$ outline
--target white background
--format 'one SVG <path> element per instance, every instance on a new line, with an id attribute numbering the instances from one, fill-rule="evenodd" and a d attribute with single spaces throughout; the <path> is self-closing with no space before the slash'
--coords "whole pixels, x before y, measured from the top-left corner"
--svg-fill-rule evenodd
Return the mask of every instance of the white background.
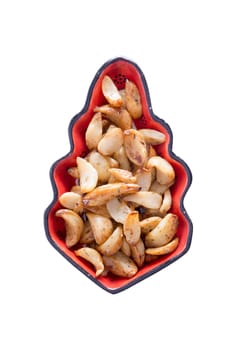
<path id="1" fill-rule="evenodd" d="M 233 304 L 232 299 L 232 184 L 233 50 L 232 41 L 233 27 L 231 1 L 180 1 L 101 1 L 9 1 L 0 1 L 0 122 L 1 180 L 0 201 L 1 205 L 0 296 L 0 348 L 4 350 L 23 349 L 128 349 L 206 349 L 215 348 L 227 350 L 233 348 L 232 333 Z M 43 212 L 52 199 L 52 190 L 49 178 L 49 168 L 54 161 L 68 152 L 69 144 L 67 129 L 71 118 L 83 108 L 89 86 L 96 72 L 104 62 L 116 56 L 125 56 L 136 62 L 144 72 L 149 88 L 154 112 L 171 126 L 174 136 L 173 151 L 189 164 L 193 174 L 193 182 L 185 200 L 185 205 L 194 225 L 193 241 L 188 253 L 166 269 L 121 293 L 112 295 L 98 287 L 67 262 L 46 240 L 43 224 Z"/>

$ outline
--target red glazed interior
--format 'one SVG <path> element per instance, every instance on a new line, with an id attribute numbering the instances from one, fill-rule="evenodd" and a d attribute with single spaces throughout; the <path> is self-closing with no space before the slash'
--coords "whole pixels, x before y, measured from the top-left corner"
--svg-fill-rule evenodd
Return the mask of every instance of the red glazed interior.
<path id="1" fill-rule="evenodd" d="M 110 292 L 114 292 L 122 290 L 164 267 L 182 255 L 188 250 L 191 239 L 191 223 L 184 210 L 183 205 L 183 197 L 191 182 L 191 174 L 186 164 L 172 153 L 171 148 L 171 133 L 169 127 L 161 120 L 153 115 L 150 105 L 149 95 L 144 76 L 138 67 L 133 63 L 127 60 L 119 58 L 108 63 L 97 73 L 89 92 L 89 102 L 82 112 L 73 119 L 70 128 L 70 137 L 72 138 L 73 148 L 68 155 L 54 164 L 51 176 L 58 193 L 54 199 L 53 203 L 49 206 L 47 214 L 47 234 L 50 241 L 55 247 L 77 267 L 89 277 L 102 287 Z M 79 258 L 75 255 L 73 251 L 67 248 L 64 242 L 64 224 L 62 219 L 55 217 L 55 212 L 61 206 L 58 202 L 58 198 L 63 192 L 69 191 L 75 180 L 67 173 L 67 168 L 76 165 L 76 156 L 85 156 L 87 150 L 84 137 L 87 126 L 93 115 L 93 109 L 98 105 L 106 103 L 101 90 L 101 81 L 107 73 L 115 82 L 118 88 L 123 88 L 126 78 L 134 82 L 139 89 L 141 96 L 143 108 L 143 116 L 135 122 L 137 128 L 152 128 L 163 132 L 166 136 L 166 143 L 156 147 L 157 153 L 168 160 L 175 169 L 176 177 L 176 182 L 171 188 L 173 199 L 173 204 L 170 211 L 178 215 L 179 219 L 179 225 L 177 234 L 180 238 L 178 247 L 173 253 L 166 255 L 155 261 L 147 264 L 133 277 L 129 279 L 112 276 L 100 277 L 96 278 L 94 270 L 90 264 Z"/>

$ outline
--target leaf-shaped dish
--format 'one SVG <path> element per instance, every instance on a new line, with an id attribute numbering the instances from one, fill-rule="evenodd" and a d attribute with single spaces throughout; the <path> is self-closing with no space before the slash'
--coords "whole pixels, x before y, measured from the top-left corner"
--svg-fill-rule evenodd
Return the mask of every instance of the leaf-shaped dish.
<path id="1" fill-rule="evenodd" d="M 185 162 L 174 154 L 172 150 L 172 132 L 169 126 L 166 122 L 155 115 L 152 110 L 149 92 L 145 78 L 143 73 L 136 63 L 124 58 L 120 57 L 106 62 L 97 72 L 90 86 L 86 102 L 84 107 L 71 121 L 68 129 L 71 147 L 70 152 L 54 163 L 50 170 L 50 176 L 54 194 L 54 198 L 45 211 L 44 216 L 45 231 L 48 239 L 52 246 L 80 271 L 102 288 L 111 293 L 117 293 L 139 282 L 171 264 L 186 253 L 190 247 L 192 235 L 192 223 L 184 207 L 183 203 L 184 197 L 191 184 L 192 178 L 191 171 Z M 166 141 L 156 147 L 157 154 L 168 160 L 175 170 L 176 178 L 175 184 L 171 188 L 173 201 L 172 206 L 170 211 L 178 216 L 179 220 L 179 224 L 177 234 L 179 238 L 179 244 L 175 251 L 167 255 L 162 256 L 153 262 L 145 264 L 137 273 L 136 275 L 130 278 L 123 278 L 110 275 L 96 277 L 94 269 L 86 262 L 75 255 L 73 251 L 66 246 L 63 235 L 64 227 L 62 227 L 61 222 L 54 214 L 61 206 L 58 199 L 61 194 L 69 190 L 74 185 L 74 181 L 67 172 L 67 169 L 75 165 L 77 156 L 83 157 L 87 152 L 87 148 L 85 142 L 85 132 L 90 121 L 93 115 L 93 111 L 96 106 L 106 103 L 101 88 L 101 84 L 102 80 L 105 75 L 109 75 L 113 80 L 119 89 L 123 89 L 127 78 L 136 84 L 140 92 L 143 110 L 142 116 L 138 119 L 134 121 L 136 128 L 152 128 L 164 133 L 166 137 Z"/>

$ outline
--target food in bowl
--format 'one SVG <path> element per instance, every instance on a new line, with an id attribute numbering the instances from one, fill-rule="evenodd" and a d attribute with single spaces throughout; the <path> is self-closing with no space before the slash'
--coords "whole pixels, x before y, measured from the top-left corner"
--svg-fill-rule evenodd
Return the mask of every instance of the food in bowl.
<path id="1" fill-rule="evenodd" d="M 175 172 L 171 164 L 164 158 L 157 155 L 155 146 L 165 142 L 165 134 L 153 129 L 135 129 L 133 120 L 141 117 L 142 113 L 141 97 L 137 87 L 131 80 L 126 80 L 125 89 L 119 90 L 110 76 L 105 75 L 102 81 L 102 92 L 106 100 L 106 104 L 96 107 L 93 112 L 93 117 L 90 122 L 85 133 L 85 139 L 88 151 L 85 157 L 76 157 L 77 166 L 68 169 L 68 173 L 75 178 L 76 185 L 59 197 L 59 202 L 63 208 L 56 211 L 55 215 L 63 219 L 65 224 L 64 236 L 67 247 L 74 248 L 74 253 L 90 263 L 96 271 L 96 277 L 110 273 L 127 278 L 134 276 L 146 261 L 170 253 L 176 249 L 180 239 L 175 235 L 179 224 L 177 214 L 168 213 L 172 204 L 172 196 L 170 190 L 175 181 Z"/>
<path id="2" fill-rule="evenodd" d="M 123 290 L 165 267 L 180 257 L 189 249 L 192 233 L 192 224 L 183 206 L 183 198 L 191 183 L 191 173 L 185 162 L 172 153 L 172 134 L 168 125 L 153 114 L 145 79 L 139 67 L 131 61 L 121 58 L 117 58 L 105 64 L 98 72 L 91 86 L 85 107 L 71 122 L 69 129 L 71 144 L 71 150 L 66 156 L 54 163 L 51 169 L 51 178 L 54 189 L 54 199 L 45 212 L 45 225 L 47 236 L 52 245 L 76 267 L 101 287 L 113 293 Z"/>

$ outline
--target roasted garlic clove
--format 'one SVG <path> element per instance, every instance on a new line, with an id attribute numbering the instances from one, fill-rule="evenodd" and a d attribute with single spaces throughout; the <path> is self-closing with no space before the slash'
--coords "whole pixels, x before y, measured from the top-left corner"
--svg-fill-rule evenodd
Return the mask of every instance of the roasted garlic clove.
<path id="1" fill-rule="evenodd" d="M 84 223 L 81 217 L 76 213 L 72 210 L 68 209 L 61 209 L 57 210 L 55 215 L 63 219 L 65 223 L 65 227 L 66 235 L 65 242 L 68 248 L 70 248 L 79 242 L 82 233 L 84 228 Z"/>
<path id="2" fill-rule="evenodd" d="M 131 247 L 131 254 L 132 258 L 137 265 L 138 267 L 142 267 L 144 263 L 145 259 L 145 247 L 143 242 L 141 238 L 140 238 L 136 245 L 132 246 Z"/>
<path id="3" fill-rule="evenodd" d="M 132 246 L 137 245 L 135 244 L 139 241 L 141 233 L 141 229 L 139 221 L 139 215 L 138 211 L 131 211 L 126 217 L 123 226 L 124 237 L 125 236 L 128 243 Z"/>
<path id="4" fill-rule="evenodd" d="M 139 91 L 137 87 L 132 81 L 128 80 L 126 80 L 125 87 L 125 97 L 126 107 L 130 114 L 134 119 L 137 119 L 141 117 L 142 113 L 142 108 L 141 99 Z"/>
<path id="5" fill-rule="evenodd" d="M 102 257 L 100 253 L 96 250 L 92 248 L 88 247 L 84 247 L 75 251 L 75 253 L 77 256 L 82 258 L 86 260 L 92 264 L 95 268 L 97 277 L 102 274 L 102 273 L 104 270 L 104 266 Z"/>
<path id="6" fill-rule="evenodd" d="M 123 102 L 122 106 L 125 107 L 126 107 L 126 102 L 125 93 L 125 89 L 121 89 L 120 91 L 119 89 L 119 92 L 121 96 Z"/>
<path id="7" fill-rule="evenodd" d="M 141 232 L 142 234 L 146 234 L 153 230 L 160 222 L 162 219 L 161 217 L 157 216 L 152 216 L 140 221 Z"/>
<path id="8" fill-rule="evenodd" d="M 98 152 L 97 151 L 93 151 L 88 154 L 87 158 L 90 164 L 96 169 L 98 176 L 98 182 L 102 183 L 106 183 L 108 180 L 109 176 L 109 172 L 108 172 L 110 167 L 108 159 Z"/>
<path id="9" fill-rule="evenodd" d="M 146 143 L 153 145 L 157 145 L 162 143 L 165 142 L 166 137 L 164 136 L 166 135 L 156 130 L 152 129 L 138 129 L 138 130 L 142 135 Z"/>
<path id="10" fill-rule="evenodd" d="M 112 183 L 114 184 L 108 184 L 96 187 L 94 190 L 84 196 L 83 200 L 84 206 L 97 206 L 105 204 L 109 201 L 115 197 L 125 194 L 134 193 L 140 190 L 140 187 L 136 184 L 116 183 Z"/>
<path id="11" fill-rule="evenodd" d="M 95 107 L 94 111 L 97 112 L 101 112 L 105 118 L 106 118 L 117 126 L 121 128 L 123 130 L 130 129 L 132 126 L 132 119 L 129 113 L 126 109 L 122 107 L 118 108 L 115 108 L 109 105 L 102 105 L 104 106 L 99 106 Z"/>
<path id="12" fill-rule="evenodd" d="M 121 95 L 115 84 L 111 78 L 107 75 L 105 75 L 102 81 L 102 90 L 103 94 L 110 105 L 114 107 L 118 107 L 122 106 L 123 102 Z"/>
<path id="13" fill-rule="evenodd" d="M 162 255 L 168 254 L 172 252 L 177 248 L 179 241 L 178 236 L 168 243 L 164 245 L 159 247 L 149 248 L 146 249 L 146 254 L 159 256 Z"/>
<path id="14" fill-rule="evenodd" d="M 124 131 L 123 136 L 124 134 L 124 145 L 126 154 L 130 161 L 136 165 L 142 168 L 147 160 L 147 147 L 143 137 L 137 130 L 133 129 L 129 129 Z"/>
<path id="15" fill-rule="evenodd" d="M 155 156 L 150 158 L 147 163 L 147 168 L 150 168 L 155 167 L 156 169 L 156 178 L 159 183 L 163 185 L 165 184 L 169 184 L 173 182 L 175 178 L 175 172 L 171 164 L 165 159 L 159 156 Z"/>
<path id="16" fill-rule="evenodd" d="M 103 261 L 106 268 L 115 275 L 128 278 L 132 277 L 137 273 L 138 269 L 136 265 L 132 259 L 131 259 L 122 252 L 118 250 L 118 252 L 111 256 L 103 256 Z"/>
<path id="17" fill-rule="evenodd" d="M 130 257 L 131 255 L 131 247 L 127 241 L 124 235 L 123 238 L 121 247 L 121 251 L 127 256 Z"/>
<path id="18" fill-rule="evenodd" d="M 162 203 L 160 209 L 161 215 L 163 215 L 164 216 L 170 209 L 172 205 L 172 198 L 171 191 L 168 189 L 164 192 L 163 197 Z"/>
<path id="19" fill-rule="evenodd" d="M 128 158 L 126 154 L 124 145 L 122 145 L 119 150 L 114 153 L 113 156 L 118 162 L 121 169 L 124 169 L 130 171 L 131 169 L 130 163 Z"/>
<path id="20" fill-rule="evenodd" d="M 65 208 L 73 210 L 78 213 L 83 211 L 83 208 L 82 195 L 71 191 L 72 192 L 66 192 L 62 194 L 59 198 L 59 201 L 61 205 Z"/>
<path id="21" fill-rule="evenodd" d="M 84 244 L 89 244 L 95 242 L 95 238 L 90 224 L 87 220 L 84 224 L 84 229 L 82 233 L 80 238 L 79 243 Z"/>
<path id="22" fill-rule="evenodd" d="M 150 191 L 156 192 L 162 195 L 163 194 L 164 194 L 167 189 L 168 189 L 173 185 L 174 181 L 171 181 L 173 182 L 167 184 L 163 184 L 163 185 L 156 180 L 152 182 L 150 189 Z"/>
<path id="23" fill-rule="evenodd" d="M 122 227 L 121 226 L 117 226 L 116 228 L 105 242 L 98 246 L 97 245 L 97 250 L 102 254 L 106 256 L 110 256 L 114 254 L 121 248 L 123 237 Z"/>
<path id="24" fill-rule="evenodd" d="M 113 128 L 109 128 L 105 135 L 102 137 L 98 144 L 98 146 L 97 148 L 100 153 L 105 156 L 107 156 L 111 155 L 115 152 L 119 150 L 119 149 L 123 143 L 123 134 L 121 128 L 115 127 Z"/>
<path id="25" fill-rule="evenodd" d="M 76 159 L 80 175 L 80 185 L 81 191 L 82 193 L 86 193 L 91 191 L 96 187 L 98 180 L 98 174 L 96 170 L 88 161 L 83 158 L 79 157 L 76 158 Z"/>
<path id="26" fill-rule="evenodd" d="M 140 186 L 142 191 L 149 191 L 151 184 L 152 176 L 152 172 L 150 168 L 150 170 L 145 168 L 141 168 L 137 170 L 135 174 L 136 179 L 136 183 Z"/>
<path id="27" fill-rule="evenodd" d="M 155 209 L 156 209 L 160 208 L 162 200 L 162 196 L 159 194 L 154 192 L 148 191 L 141 191 L 136 193 L 125 196 L 124 199 L 127 202 L 133 202 L 137 204 L 146 208 Z"/>
<path id="28" fill-rule="evenodd" d="M 105 217 L 110 218 L 110 215 L 106 207 L 106 205 L 100 205 L 96 206 L 84 206 L 84 210 L 86 211 L 91 212 L 95 214 L 100 215 Z"/>
<path id="29" fill-rule="evenodd" d="M 168 213 L 153 230 L 148 233 L 145 237 L 145 244 L 147 248 L 156 247 L 160 247 L 170 242 L 176 234 L 178 226 L 178 219 L 177 215 L 170 213 Z"/>
<path id="30" fill-rule="evenodd" d="M 93 117 L 90 122 L 88 126 L 85 134 L 85 138 L 86 144 L 89 150 L 96 149 L 99 142 L 102 137 L 103 132 L 102 121 L 102 116 L 100 112 L 97 112 Z"/>
<path id="31" fill-rule="evenodd" d="M 113 225 L 111 219 L 100 215 L 88 212 L 87 214 L 86 214 L 95 238 L 95 240 L 97 244 L 101 244 L 106 241 L 108 237 L 112 234 L 113 229 Z"/>
<path id="32" fill-rule="evenodd" d="M 78 179 L 80 175 L 77 166 L 76 167 L 72 167 L 68 168 L 67 173 L 68 171 L 68 174 L 72 176 L 74 178 Z"/>
<path id="33" fill-rule="evenodd" d="M 132 183 L 136 183 L 136 177 L 134 176 L 133 175 L 131 171 L 118 168 L 111 168 L 110 170 L 109 168 L 109 173 L 115 177 L 118 183 L 119 182 Z"/>
<path id="34" fill-rule="evenodd" d="M 124 224 L 126 216 L 131 212 L 131 210 L 124 201 L 119 199 L 120 198 L 115 197 L 106 203 L 106 206 L 108 211 L 110 215 L 116 222 Z"/>

